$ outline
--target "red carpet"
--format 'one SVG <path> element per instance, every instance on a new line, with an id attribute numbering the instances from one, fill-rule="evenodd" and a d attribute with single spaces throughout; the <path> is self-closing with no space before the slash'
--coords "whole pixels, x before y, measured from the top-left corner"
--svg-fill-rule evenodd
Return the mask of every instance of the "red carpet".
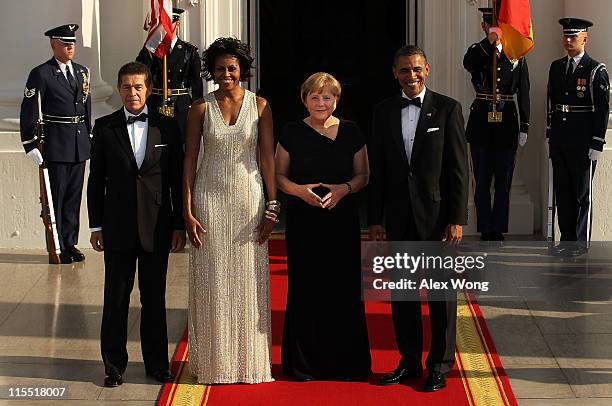
<path id="1" fill-rule="evenodd" d="M 333 381 L 295 382 L 283 375 L 280 363 L 280 350 L 287 285 L 287 273 L 284 240 L 272 240 L 270 246 L 273 353 L 273 374 L 276 382 L 253 385 L 199 385 L 194 382 L 187 371 L 187 331 L 183 336 L 174 356 L 172 368 L 177 377 L 177 383 L 163 385 L 157 405 L 267 405 L 289 405 L 294 406 L 311 405 L 404 405 L 413 403 L 420 405 L 518 405 L 495 349 L 478 305 L 472 300 L 460 300 L 458 314 L 458 335 L 457 346 L 458 354 L 456 366 L 448 378 L 446 390 L 434 393 L 425 393 L 420 391 L 425 378 L 394 386 L 379 386 L 375 383 L 386 372 L 395 368 L 399 359 L 395 344 L 389 303 L 368 302 L 366 306 L 368 326 L 374 373 L 368 382 L 337 382 Z M 429 342 L 428 333 L 427 305 L 423 305 L 425 342 Z"/>

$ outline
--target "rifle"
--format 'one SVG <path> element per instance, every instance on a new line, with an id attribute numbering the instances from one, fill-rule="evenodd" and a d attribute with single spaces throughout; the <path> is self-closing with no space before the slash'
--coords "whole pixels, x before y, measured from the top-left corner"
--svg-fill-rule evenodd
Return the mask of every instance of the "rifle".
<path id="1" fill-rule="evenodd" d="M 44 159 L 43 162 L 39 167 L 40 198 L 41 208 L 41 216 L 45 229 L 46 243 L 46 247 L 48 254 L 50 264 L 61 264 L 59 256 L 60 251 L 59 240 L 56 223 L 48 170 L 45 165 L 46 161 Z M 44 125 L 42 117 L 41 102 L 40 93 L 38 93 L 38 104 L 39 116 L 36 127 L 36 134 L 38 139 L 38 143 L 37 147 L 44 158 L 44 153 L 45 143 Z"/>

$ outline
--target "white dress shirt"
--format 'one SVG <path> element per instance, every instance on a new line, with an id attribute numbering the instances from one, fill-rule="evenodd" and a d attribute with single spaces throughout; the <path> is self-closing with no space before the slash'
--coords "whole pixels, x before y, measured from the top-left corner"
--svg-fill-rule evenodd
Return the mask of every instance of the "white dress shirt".
<path id="1" fill-rule="evenodd" d="M 422 109 L 414 105 L 409 105 L 409 106 L 401 110 L 401 124 L 403 141 L 408 162 L 410 162 L 416 130 L 420 115 L 421 110 Z M 426 88 L 425 88 L 416 96 L 421 99 L 421 103 L 423 103 Z M 402 90 L 402 97 L 410 100 L 410 99 Z"/>
<path id="2" fill-rule="evenodd" d="M 58 64 L 62 73 L 67 80 L 67 78 L 66 69 L 69 68 L 72 75 L 75 79 L 76 81 L 76 77 L 74 73 L 74 69 L 70 60 L 69 60 L 67 64 L 63 63 L 56 59 L 56 61 Z"/>
<path id="3" fill-rule="evenodd" d="M 147 121 L 136 121 L 131 124 L 127 124 L 127 128 L 131 145 L 138 168 L 140 169 L 145 156 L 146 150 L 148 130 L 148 118 Z M 124 111 L 126 119 L 135 115 L 131 113 L 124 107 Z M 144 113 L 148 115 L 148 108 L 146 105 L 140 114 Z"/>

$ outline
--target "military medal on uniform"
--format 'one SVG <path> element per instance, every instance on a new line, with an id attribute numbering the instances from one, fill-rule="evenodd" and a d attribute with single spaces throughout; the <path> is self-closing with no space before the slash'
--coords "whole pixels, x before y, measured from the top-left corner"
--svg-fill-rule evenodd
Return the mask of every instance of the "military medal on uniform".
<path id="1" fill-rule="evenodd" d="M 85 103 L 89 94 L 90 90 L 90 80 L 89 73 L 87 72 L 81 71 L 81 73 L 83 77 L 83 90 L 82 88 L 83 95 L 83 103 Z"/>
<path id="2" fill-rule="evenodd" d="M 577 78 L 577 88 L 576 86 L 577 93 L 577 97 L 579 98 L 583 98 L 585 97 L 586 85 L 586 79 Z"/>

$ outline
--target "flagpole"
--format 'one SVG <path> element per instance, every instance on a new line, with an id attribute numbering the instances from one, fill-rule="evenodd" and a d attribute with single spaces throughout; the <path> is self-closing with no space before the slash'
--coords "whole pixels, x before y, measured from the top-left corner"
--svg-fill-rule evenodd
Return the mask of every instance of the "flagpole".
<path id="1" fill-rule="evenodd" d="M 174 117 L 174 110 L 173 106 L 168 105 L 168 101 L 170 99 L 167 83 L 168 83 L 167 74 L 167 52 L 163 59 L 163 86 L 162 105 L 158 109 L 159 113 L 165 116 L 170 117 Z"/>
<path id="2" fill-rule="evenodd" d="M 500 98 L 498 94 L 497 83 L 497 66 L 498 62 L 497 49 L 495 42 L 493 43 L 492 80 L 492 95 L 493 99 L 492 104 L 492 111 L 488 115 L 488 122 L 502 122 L 502 113 L 497 111 L 498 98 Z M 498 27 L 497 14 L 497 0 L 493 0 L 492 8 L 493 12 L 492 19 L 492 27 Z"/>

